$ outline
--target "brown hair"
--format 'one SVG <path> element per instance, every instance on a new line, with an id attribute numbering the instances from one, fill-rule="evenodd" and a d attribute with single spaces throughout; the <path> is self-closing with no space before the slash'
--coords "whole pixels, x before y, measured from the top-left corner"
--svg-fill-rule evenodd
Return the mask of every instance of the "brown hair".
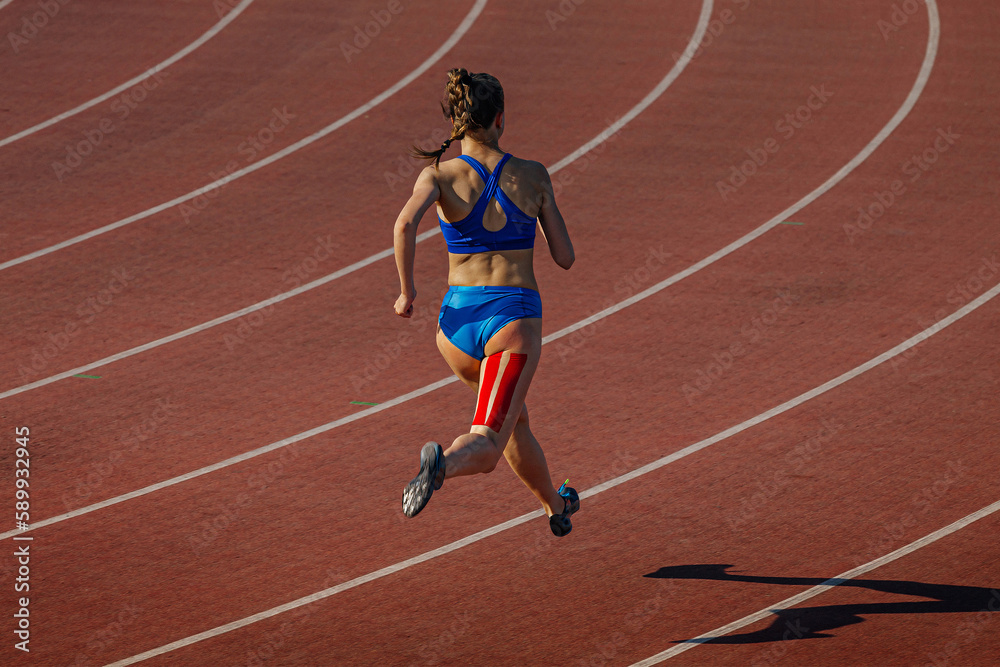
<path id="1" fill-rule="evenodd" d="M 453 141 L 462 139 L 468 134 L 487 127 L 495 120 L 498 113 L 504 111 L 504 93 L 500 82 L 492 75 L 485 73 L 469 73 L 465 68 L 458 68 L 448 71 L 448 82 L 446 86 L 446 101 L 441 104 L 445 116 L 453 122 L 452 134 L 437 150 L 429 151 L 416 146 L 411 147 L 411 153 L 414 157 L 433 161 L 436 168 L 440 159 Z"/>

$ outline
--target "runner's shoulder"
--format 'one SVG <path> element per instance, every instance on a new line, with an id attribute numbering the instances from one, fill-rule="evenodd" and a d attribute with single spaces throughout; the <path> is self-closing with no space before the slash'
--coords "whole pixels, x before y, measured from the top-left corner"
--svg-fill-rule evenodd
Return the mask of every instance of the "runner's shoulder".
<path id="1" fill-rule="evenodd" d="M 514 167 L 516 172 L 528 178 L 531 182 L 538 183 L 543 183 L 549 180 L 549 174 L 547 169 L 541 162 L 519 158 L 512 156 L 508 162 Z"/>

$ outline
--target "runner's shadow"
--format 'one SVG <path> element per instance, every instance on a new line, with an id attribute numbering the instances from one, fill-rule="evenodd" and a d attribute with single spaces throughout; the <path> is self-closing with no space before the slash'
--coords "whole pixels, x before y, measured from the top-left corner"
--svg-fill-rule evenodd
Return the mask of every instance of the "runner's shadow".
<path id="1" fill-rule="evenodd" d="M 754 632 L 725 636 L 697 643 L 744 644 L 835 636 L 824 632 L 864 621 L 863 615 L 876 614 L 905 614 L 1000 611 L 1000 590 L 979 587 L 923 583 L 907 581 L 859 579 L 846 580 L 800 577 L 774 577 L 743 575 L 726 572 L 733 565 L 717 564 L 698 564 L 665 567 L 644 576 L 650 578 L 673 579 L 697 579 L 799 586 L 831 585 L 839 582 L 839 586 L 860 588 L 881 592 L 923 598 L 927 600 L 878 603 L 864 603 L 772 610 L 776 618 L 769 627 Z M 687 643 L 695 640 L 678 640 L 673 643 Z"/>

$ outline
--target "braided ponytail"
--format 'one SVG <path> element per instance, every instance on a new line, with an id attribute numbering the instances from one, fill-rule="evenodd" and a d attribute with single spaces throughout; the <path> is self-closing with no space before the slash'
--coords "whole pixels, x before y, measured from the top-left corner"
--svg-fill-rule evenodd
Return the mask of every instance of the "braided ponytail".
<path id="1" fill-rule="evenodd" d="M 465 68 L 457 68 L 448 71 L 448 82 L 446 86 L 446 105 L 442 102 L 442 112 L 454 123 L 451 135 L 437 150 L 429 151 L 416 146 L 411 147 L 410 153 L 414 158 L 431 160 L 437 168 L 441 158 L 453 141 L 465 138 L 466 134 L 472 134 L 489 126 L 504 108 L 504 96 L 502 87 L 496 78 L 486 73 L 470 74 Z"/>

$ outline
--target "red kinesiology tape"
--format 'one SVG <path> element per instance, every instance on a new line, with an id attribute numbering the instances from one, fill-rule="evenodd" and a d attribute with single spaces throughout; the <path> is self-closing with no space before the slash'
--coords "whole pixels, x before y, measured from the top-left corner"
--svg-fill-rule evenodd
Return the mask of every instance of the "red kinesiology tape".
<path id="1" fill-rule="evenodd" d="M 499 433 L 506 418 L 515 389 L 527 359 L 527 354 L 504 352 L 489 356 L 486 360 L 480 383 L 477 407 L 472 426 L 483 425 Z"/>

